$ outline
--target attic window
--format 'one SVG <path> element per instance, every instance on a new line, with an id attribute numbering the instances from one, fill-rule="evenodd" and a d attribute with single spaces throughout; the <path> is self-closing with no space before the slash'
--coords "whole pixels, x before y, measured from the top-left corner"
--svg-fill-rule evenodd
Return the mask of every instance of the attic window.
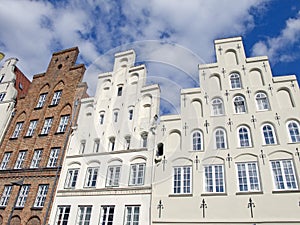
<path id="1" fill-rule="evenodd" d="M 19 83 L 19 87 L 22 91 L 23 90 L 23 86 L 22 83 Z"/>
<path id="2" fill-rule="evenodd" d="M 62 64 L 59 64 L 58 67 L 58 69 L 61 69 L 62 68 Z"/>

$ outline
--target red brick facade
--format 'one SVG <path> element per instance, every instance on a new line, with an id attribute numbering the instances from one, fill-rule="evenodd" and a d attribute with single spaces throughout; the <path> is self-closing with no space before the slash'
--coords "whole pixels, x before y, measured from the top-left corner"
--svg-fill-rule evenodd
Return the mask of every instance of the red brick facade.
<path id="1" fill-rule="evenodd" d="M 77 116 L 80 105 L 80 99 L 86 95 L 87 84 L 81 83 L 85 69 L 84 65 L 77 65 L 75 64 L 79 51 L 77 47 L 54 53 L 48 67 L 46 73 L 35 75 L 25 97 L 19 99 L 17 104 L 15 113 L 0 149 L 0 162 L 3 167 L 3 161 L 6 153 L 11 154 L 6 167 L 0 170 L 0 198 L 3 194 L 5 186 L 12 185 L 11 192 L 6 205 L 0 207 L 0 225 L 7 224 L 13 207 L 14 211 L 11 218 L 11 224 L 28 224 L 35 225 L 47 223 L 59 176 L 65 150 L 67 146 L 72 124 L 76 123 Z M 19 181 L 25 185 L 29 185 L 29 191 L 24 206 L 20 206 L 22 203 L 19 192 L 23 187 L 15 184 Z M 39 185 L 48 185 L 48 189 L 42 195 L 38 195 Z M 45 119 L 52 125 L 46 132 Z M 42 196 L 46 196 L 45 201 L 41 200 L 37 201 L 37 195 Z M 58 148 L 58 157 L 49 156 Z M 16 127 L 22 122 L 22 127 L 19 132 L 16 132 Z M 62 116 L 65 120 L 66 126 L 62 125 L 61 120 Z M 39 157 L 35 154 L 35 150 L 41 150 Z M 22 158 L 20 151 L 26 151 Z M 14 201 L 18 201 L 16 206 L 19 206 L 14 208 Z M 53 164 L 53 157 L 58 161 Z M 48 162 L 51 157 L 52 165 Z M 31 129 L 34 125 L 35 120 L 35 129 Z M 30 129 L 35 131 L 30 133 Z M 44 93 L 44 100 L 42 97 Z"/>

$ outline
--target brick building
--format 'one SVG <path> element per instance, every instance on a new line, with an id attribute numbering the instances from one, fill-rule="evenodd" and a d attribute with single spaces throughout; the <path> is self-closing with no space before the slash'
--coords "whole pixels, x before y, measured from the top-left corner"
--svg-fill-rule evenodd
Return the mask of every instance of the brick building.
<path id="1" fill-rule="evenodd" d="M 81 82 L 85 69 L 84 64 L 76 65 L 75 63 L 79 52 L 78 48 L 73 48 L 54 53 L 52 57 L 46 72 L 34 76 L 32 82 L 26 95 L 18 100 L 15 112 L 0 149 L 0 193 L 2 193 L 0 200 L 0 224 L 22 224 L 38 225 L 39 224 L 47 224 L 48 217 L 50 210 L 60 172 L 61 165 L 69 135 L 72 131 L 71 127 L 76 121 L 80 101 L 82 97 L 87 97 L 86 93 L 87 85 Z"/>

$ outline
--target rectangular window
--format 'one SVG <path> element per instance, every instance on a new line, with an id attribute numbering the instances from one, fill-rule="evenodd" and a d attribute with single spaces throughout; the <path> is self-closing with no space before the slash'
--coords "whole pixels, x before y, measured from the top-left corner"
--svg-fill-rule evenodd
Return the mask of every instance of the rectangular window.
<path id="1" fill-rule="evenodd" d="M 115 138 L 113 137 L 112 136 L 109 140 L 109 149 L 110 151 L 114 151 L 115 147 Z"/>
<path id="2" fill-rule="evenodd" d="M 118 87 L 117 97 L 118 96 L 122 96 L 122 91 L 123 87 Z"/>
<path id="3" fill-rule="evenodd" d="M 59 91 L 55 91 L 50 105 L 53 106 L 58 105 L 61 97 L 62 92 L 60 89 Z"/>
<path id="4" fill-rule="evenodd" d="M 67 171 L 67 175 L 65 183 L 65 188 L 68 189 L 66 188 L 70 188 L 74 189 L 76 185 L 79 169 L 70 169 Z"/>
<path id="5" fill-rule="evenodd" d="M 98 167 L 94 167 L 92 168 L 88 168 L 87 170 L 85 182 L 85 187 L 96 187 L 97 178 L 98 174 Z"/>
<path id="6" fill-rule="evenodd" d="M 6 170 L 8 162 L 9 162 L 11 156 L 11 152 L 6 152 L 4 155 L 3 159 L 0 166 L 0 170 Z"/>
<path id="7" fill-rule="evenodd" d="M 15 128 L 15 129 L 12 135 L 12 138 L 17 138 L 19 135 L 22 128 L 24 122 L 17 122 Z"/>
<path id="8" fill-rule="evenodd" d="M 144 162 L 139 164 L 132 164 L 131 167 L 130 176 L 130 180 L 129 184 L 132 185 L 143 185 L 144 183 L 145 166 Z"/>
<path id="9" fill-rule="evenodd" d="M 33 136 L 35 130 L 37 125 L 38 120 L 32 120 L 32 122 L 31 120 L 27 131 L 26 136 L 29 137 Z"/>
<path id="10" fill-rule="evenodd" d="M 16 207 L 24 207 L 25 204 L 27 199 L 30 187 L 29 185 L 23 185 L 20 190 L 17 200 L 16 205 Z"/>
<path id="11" fill-rule="evenodd" d="M 42 129 L 41 134 L 44 135 L 48 134 L 50 131 L 53 119 L 54 118 L 46 118 L 44 122 L 43 128 Z"/>
<path id="12" fill-rule="evenodd" d="M 69 205 L 65 206 L 58 206 L 56 215 L 55 222 L 54 224 L 57 225 L 68 225 L 68 221 L 70 213 L 70 210 L 71 206 Z"/>
<path id="13" fill-rule="evenodd" d="M 85 151 L 86 141 L 84 140 L 82 140 L 80 145 L 79 154 L 83 154 Z"/>
<path id="14" fill-rule="evenodd" d="M 191 193 L 192 175 L 192 171 L 191 166 L 184 166 L 180 167 L 174 167 L 174 175 L 173 179 L 174 185 L 173 190 L 175 194 L 186 194 Z"/>
<path id="15" fill-rule="evenodd" d="M 4 75 L 2 75 L 0 79 L 0 83 L 3 81 L 4 77 Z"/>
<path id="16" fill-rule="evenodd" d="M 26 151 L 20 151 L 18 155 L 18 157 L 14 167 L 14 169 L 21 169 L 22 167 L 22 165 L 25 160 L 26 155 Z"/>
<path id="17" fill-rule="evenodd" d="M 125 216 L 125 221 L 124 225 L 139 225 L 140 210 L 140 206 L 126 206 L 125 211 L 126 209 Z"/>
<path id="18" fill-rule="evenodd" d="M 92 206 L 79 206 L 78 209 L 78 213 L 77 218 L 76 225 L 89 225 L 90 223 L 91 216 L 92 210 Z"/>
<path id="19" fill-rule="evenodd" d="M 7 93 L 4 92 L 0 93 L 0 102 L 3 101 L 6 94 Z"/>
<path id="20" fill-rule="evenodd" d="M 57 133 L 61 133 L 65 132 L 67 125 L 68 125 L 69 115 L 63 115 L 65 116 L 61 116 L 60 122 L 58 128 Z"/>
<path id="21" fill-rule="evenodd" d="M 271 161 L 271 165 L 273 174 L 273 179 L 275 187 L 275 189 L 280 190 L 286 190 L 297 189 L 297 182 L 296 180 L 294 168 L 292 160 L 274 160 L 276 161 Z"/>
<path id="22" fill-rule="evenodd" d="M 148 147 L 147 146 L 148 139 L 147 141 L 148 138 L 148 135 L 147 134 L 143 134 L 141 135 L 142 147 L 144 148 Z"/>
<path id="23" fill-rule="evenodd" d="M 0 206 L 3 207 L 7 206 L 11 193 L 12 189 L 12 188 L 11 184 L 10 186 L 4 186 L 4 188 L 0 201 Z"/>
<path id="24" fill-rule="evenodd" d="M 114 122 L 117 122 L 118 120 L 118 112 L 114 112 Z"/>
<path id="25" fill-rule="evenodd" d="M 129 111 L 129 120 L 132 120 L 133 118 L 133 110 L 131 108 Z"/>
<path id="26" fill-rule="evenodd" d="M 119 182 L 120 176 L 121 166 L 109 166 L 108 169 L 106 182 L 106 186 L 119 186 Z"/>
<path id="27" fill-rule="evenodd" d="M 260 186 L 258 173 L 257 164 L 256 162 L 248 162 L 246 163 L 237 163 L 236 165 L 237 171 L 237 175 L 238 181 L 239 191 L 243 192 L 252 191 L 258 191 L 260 190 Z"/>
<path id="28" fill-rule="evenodd" d="M 101 113 L 100 116 L 99 121 L 101 126 L 104 122 L 104 113 Z"/>
<path id="29" fill-rule="evenodd" d="M 131 136 L 130 138 L 130 136 L 126 136 L 125 139 L 125 149 L 128 149 L 126 150 L 130 149 Z"/>
<path id="30" fill-rule="evenodd" d="M 42 108 L 46 100 L 47 93 L 42 93 L 44 94 L 40 94 L 38 102 L 36 106 L 36 108 Z"/>
<path id="31" fill-rule="evenodd" d="M 46 198 L 48 191 L 49 185 L 39 185 L 38 191 L 37 194 L 34 205 L 34 207 L 43 207 L 45 203 Z"/>
<path id="32" fill-rule="evenodd" d="M 50 153 L 49 160 L 48 159 L 47 167 L 55 167 L 57 166 L 57 162 L 60 149 L 61 148 L 52 148 Z"/>
<path id="33" fill-rule="evenodd" d="M 100 152 L 99 151 L 100 145 L 100 140 L 98 139 L 97 138 L 94 142 L 93 152 L 96 153 Z"/>
<path id="34" fill-rule="evenodd" d="M 100 224 L 103 225 L 113 225 L 113 221 L 114 213 L 115 206 L 113 205 L 109 205 L 105 206 L 101 206 L 100 219 Z"/>
<path id="35" fill-rule="evenodd" d="M 224 183 L 224 176 L 223 165 L 207 165 L 209 166 L 205 166 L 205 192 L 212 192 L 214 193 L 225 192 Z"/>
<path id="36" fill-rule="evenodd" d="M 42 150 L 40 149 L 36 150 L 35 149 L 31 163 L 30 168 L 38 168 L 39 166 L 40 160 L 41 162 Z"/>

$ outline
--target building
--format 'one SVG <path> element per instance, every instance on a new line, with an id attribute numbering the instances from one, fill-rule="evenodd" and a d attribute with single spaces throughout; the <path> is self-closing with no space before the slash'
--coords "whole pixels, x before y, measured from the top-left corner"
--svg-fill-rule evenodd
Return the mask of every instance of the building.
<path id="1" fill-rule="evenodd" d="M 16 104 L 17 98 L 21 97 L 27 93 L 29 86 L 31 82 L 27 78 L 18 68 L 16 64 L 18 60 L 15 58 L 7 59 L 0 70 L 0 110 L 1 114 L 0 121 L 0 144 L 11 120 L 13 111 Z"/>
<path id="2" fill-rule="evenodd" d="M 116 54 L 113 71 L 99 75 L 95 97 L 81 99 L 81 107 L 78 118 L 78 122 L 74 129 L 67 152 L 58 186 L 56 195 L 49 222 L 51 224 L 112 224 L 116 225 L 127 224 L 151 224 L 150 209 L 153 155 L 155 144 L 155 136 L 157 115 L 159 111 L 159 97 L 160 91 L 158 85 L 146 85 L 146 69 L 144 65 L 135 66 L 135 52 L 131 50 Z"/>
<path id="3" fill-rule="evenodd" d="M 16 225 L 25 224 L 32 225 L 47 224 L 55 191 L 60 174 L 61 166 L 72 125 L 76 123 L 77 114 L 79 109 L 79 104 L 82 97 L 86 97 L 86 91 L 87 87 L 85 83 L 81 83 L 85 68 L 83 64 L 77 65 L 75 63 L 79 52 L 78 48 L 73 48 L 54 53 L 52 57 L 46 72 L 41 74 L 35 75 L 29 88 L 27 94 L 19 99 L 15 109 L 14 116 L 11 121 L 0 148 L 0 191 L 1 195 L 0 202 L 0 224 L 12 224 Z"/>
<path id="4" fill-rule="evenodd" d="M 193 224 L 238 224 L 299 224 L 299 213 L 300 207 L 299 188 L 300 158 L 298 149 L 300 140 L 299 126 L 300 98 L 298 84 L 294 75 L 288 76 L 273 77 L 267 57 L 246 58 L 241 38 L 231 38 L 215 41 L 215 46 L 217 62 L 199 66 L 200 87 L 181 90 L 181 113 L 177 115 L 167 115 L 160 117 L 160 123 L 157 129 L 158 156 L 155 161 L 151 208 L 153 224 L 178 224 L 182 225 Z"/>

